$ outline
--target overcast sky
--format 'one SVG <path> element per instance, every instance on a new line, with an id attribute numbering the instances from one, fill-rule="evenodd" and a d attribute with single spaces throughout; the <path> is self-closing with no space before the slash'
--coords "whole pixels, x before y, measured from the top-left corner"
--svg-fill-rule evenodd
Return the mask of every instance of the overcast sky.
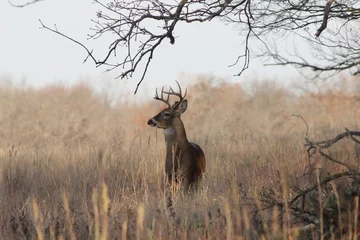
<path id="1" fill-rule="evenodd" d="M 140 72 L 131 79 L 127 80 L 114 80 L 115 76 L 120 75 L 120 70 L 104 74 L 104 68 L 95 68 L 93 62 L 82 63 L 87 53 L 74 43 L 51 32 L 40 28 L 39 19 L 51 27 L 54 23 L 59 30 L 95 49 L 95 54 L 101 58 L 107 49 L 112 39 L 87 40 L 87 35 L 93 25 L 90 20 L 95 18 L 98 5 L 89 0 L 48 0 L 23 8 L 15 8 L 10 5 L 7 0 L 1 0 L 0 5 L 0 27 L 1 31 L 0 46 L 0 78 L 6 78 L 18 83 L 23 81 L 32 86 L 42 86 L 53 83 L 73 84 L 88 79 L 95 88 L 104 88 L 112 86 L 116 86 L 126 91 L 133 91 L 139 78 Z M 235 26 L 226 26 L 220 22 L 212 22 L 201 24 L 178 24 L 173 35 L 178 36 L 174 46 L 166 41 L 156 52 L 143 86 L 140 88 L 139 95 L 148 95 L 148 91 L 153 91 L 155 87 L 170 83 L 176 79 L 180 78 L 185 81 L 181 76 L 190 76 L 198 74 L 212 74 L 220 78 L 224 78 L 234 82 L 246 82 L 255 78 L 259 80 L 271 78 L 286 81 L 298 75 L 294 69 L 279 67 L 275 68 L 263 67 L 259 60 L 252 60 L 250 68 L 240 77 L 232 77 L 241 69 L 241 65 L 231 68 L 227 67 L 236 60 L 237 56 L 243 54 L 243 40 Z M 15 3 L 22 3 L 25 1 L 11 0 Z"/>

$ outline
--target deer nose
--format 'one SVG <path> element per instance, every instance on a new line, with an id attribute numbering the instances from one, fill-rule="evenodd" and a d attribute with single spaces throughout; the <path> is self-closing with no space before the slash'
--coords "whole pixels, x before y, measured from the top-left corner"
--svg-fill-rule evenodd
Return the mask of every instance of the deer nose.
<path id="1" fill-rule="evenodd" d="M 153 120 L 153 119 L 149 119 L 151 120 L 148 120 L 147 124 L 151 126 L 151 127 L 155 127 L 156 125 L 156 121 Z"/>

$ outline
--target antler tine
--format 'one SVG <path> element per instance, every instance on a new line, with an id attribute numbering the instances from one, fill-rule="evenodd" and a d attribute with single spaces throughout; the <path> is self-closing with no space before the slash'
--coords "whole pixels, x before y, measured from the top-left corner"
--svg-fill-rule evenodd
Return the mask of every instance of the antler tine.
<path id="1" fill-rule="evenodd" d="M 166 100 L 164 99 L 163 94 L 167 92 L 164 92 L 164 87 L 162 87 L 161 93 L 161 97 L 158 96 L 158 92 L 156 87 L 156 94 L 154 98 L 155 99 L 161 101 L 167 105 L 169 107 L 171 107 L 171 104 L 169 102 L 169 93 Z"/>
<path id="2" fill-rule="evenodd" d="M 180 93 L 179 93 L 182 98 L 182 90 L 180 85 L 178 81 L 176 80 L 175 80 L 178 86 Z"/>
<path id="3" fill-rule="evenodd" d="M 186 88 L 185 94 L 183 97 L 182 94 L 182 90 L 180 85 L 178 81 L 176 80 L 175 80 L 179 88 L 179 93 L 176 93 L 171 86 L 170 88 L 169 86 L 169 92 L 164 92 L 167 93 L 169 95 L 173 95 L 179 97 L 180 99 L 180 101 L 179 102 L 183 101 L 185 97 L 187 92 L 187 90 Z"/>
<path id="4" fill-rule="evenodd" d="M 171 104 L 169 103 L 169 99 L 170 97 L 168 93 L 167 96 L 166 102 L 167 102 L 170 107 Z M 164 93 L 164 87 L 162 87 L 162 94 Z M 162 96 L 163 96 L 164 95 L 162 95 Z"/>

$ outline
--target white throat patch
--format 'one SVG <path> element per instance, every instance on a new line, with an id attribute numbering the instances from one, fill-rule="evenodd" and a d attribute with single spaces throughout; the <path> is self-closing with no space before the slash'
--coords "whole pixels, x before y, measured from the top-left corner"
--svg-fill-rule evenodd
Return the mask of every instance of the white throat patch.
<path id="1" fill-rule="evenodd" d="M 172 127 L 164 129 L 164 132 L 165 136 L 174 136 L 175 134 L 175 129 Z"/>

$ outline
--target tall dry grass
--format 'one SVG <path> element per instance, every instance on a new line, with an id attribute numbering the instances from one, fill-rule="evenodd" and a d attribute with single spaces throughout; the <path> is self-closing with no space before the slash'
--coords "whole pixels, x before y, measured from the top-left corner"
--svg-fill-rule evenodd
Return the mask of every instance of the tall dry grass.
<path id="1" fill-rule="evenodd" d="M 174 197 L 173 203 L 177 218 L 171 218 L 167 212 L 164 167 L 165 146 L 162 132 L 146 126 L 146 121 L 164 106 L 152 100 L 141 105 L 119 102 L 111 107 L 100 95 L 95 95 L 89 87 L 82 85 L 70 88 L 55 86 L 39 89 L 25 89 L 4 85 L 0 89 L 0 235 L 2 239 L 201 239 L 220 239 L 301 238 L 298 226 L 290 221 L 275 221 L 279 215 L 276 209 L 268 216 L 263 216 L 260 224 L 253 215 L 254 206 L 261 208 L 258 194 L 266 188 L 275 191 L 296 185 L 300 187 L 309 183 L 297 178 L 305 172 L 309 164 L 304 146 L 305 124 L 292 114 L 301 114 L 309 125 L 309 138 L 316 140 L 331 138 L 346 128 L 359 130 L 359 103 L 354 102 L 360 95 L 356 82 L 351 79 L 343 80 L 346 84 L 324 91 L 320 88 L 296 94 L 273 83 L 254 84 L 250 93 L 237 84 L 209 82 L 203 79 L 188 87 L 189 108 L 182 118 L 186 127 L 188 138 L 203 147 L 207 160 L 207 170 L 199 192 L 188 196 L 179 191 Z M 353 143 L 346 143 L 335 150 L 338 157 L 350 162 L 359 162 Z M 331 166 L 321 158 L 311 163 L 327 171 L 337 171 L 341 166 Z M 274 220 L 270 226 L 263 222 L 265 218 Z M 280 182 L 279 174 L 285 175 Z"/>

